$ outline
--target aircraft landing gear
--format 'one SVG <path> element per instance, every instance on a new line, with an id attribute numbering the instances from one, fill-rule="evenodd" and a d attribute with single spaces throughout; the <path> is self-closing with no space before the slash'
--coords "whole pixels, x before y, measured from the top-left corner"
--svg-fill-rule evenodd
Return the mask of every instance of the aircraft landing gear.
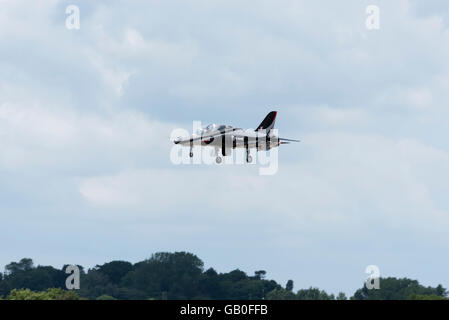
<path id="1" fill-rule="evenodd" d="M 216 159 L 216 163 L 219 164 L 222 162 L 222 158 L 219 156 L 217 156 Z"/>
<path id="2" fill-rule="evenodd" d="M 249 151 L 249 149 L 247 146 L 246 151 L 246 161 L 247 163 L 251 163 L 252 162 L 252 158 Z"/>
<path id="3" fill-rule="evenodd" d="M 192 159 L 193 155 L 193 153 L 194 152 L 190 151 L 189 155 Z"/>

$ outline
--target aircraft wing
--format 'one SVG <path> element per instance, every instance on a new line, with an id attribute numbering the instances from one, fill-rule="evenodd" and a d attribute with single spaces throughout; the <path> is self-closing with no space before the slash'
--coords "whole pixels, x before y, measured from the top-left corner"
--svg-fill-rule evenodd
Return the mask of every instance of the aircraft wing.
<path id="1" fill-rule="evenodd" d="M 239 130 L 232 133 L 232 135 L 236 137 L 243 138 L 247 137 L 249 138 L 253 138 L 265 136 L 265 134 L 258 133 L 254 131 L 250 131 Z"/>
<path id="2" fill-rule="evenodd" d="M 264 131 L 264 133 L 256 131 L 246 131 L 240 130 L 240 131 L 232 133 L 232 135 L 238 137 L 243 138 L 248 137 L 249 140 L 256 139 L 256 138 L 260 139 L 266 137 L 266 133 Z M 270 136 L 270 138 L 272 138 L 276 139 L 282 143 L 283 144 L 289 143 L 292 142 L 300 142 L 300 140 L 291 139 L 276 137 L 278 136 Z"/>
<path id="3" fill-rule="evenodd" d="M 220 137 L 224 135 L 231 134 L 236 137 L 241 138 L 247 138 L 251 140 L 253 139 L 266 137 L 266 132 L 261 132 L 249 130 L 246 131 L 241 129 L 233 128 L 228 128 L 221 130 L 214 130 L 200 136 L 192 136 L 188 138 L 180 139 L 181 138 L 175 139 L 174 143 L 176 144 L 180 143 L 183 144 L 196 141 L 203 140 Z M 300 140 L 273 137 L 284 143 L 295 142 L 300 142 Z"/>
<path id="4" fill-rule="evenodd" d="M 227 129 L 219 130 L 214 130 L 200 136 L 192 136 L 188 138 L 180 138 L 174 140 L 175 144 L 182 143 L 192 142 L 202 140 L 219 137 L 228 133 L 233 132 L 237 129 L 233 128 L 225 128 Z"/>
<path id="5" fill-rule="evenodd" d="M 279 138 L 280 141 L 295 142 L 300 142 L 300 140 L 290 139 L 283 138 Z"/>

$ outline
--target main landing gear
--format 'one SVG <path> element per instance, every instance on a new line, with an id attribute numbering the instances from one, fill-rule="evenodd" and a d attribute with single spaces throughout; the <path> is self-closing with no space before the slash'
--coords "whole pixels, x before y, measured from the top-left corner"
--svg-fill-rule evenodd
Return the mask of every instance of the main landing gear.
<path id="1" fill-rule="evenodd" d="M 215 160 L 216 164 L 221 164 L 223 162 L 223 158 L 220 156 L 219 151 L 220 150 L 216 150 L 215 155 L 216 155 L 216 159 Z M 249 150 L 247 150 L 246 155 L 246 162 L 248 163 L 252 163 L 253 160 L 251 155 L 250 154 Z"/>
<path id="2" fill-rule="evenodd" d="M 216 164 L 221 164 L 223 159 L 222 158 L 220 155 L 221 153 L 219 148 L 215 148 L 215 152 L 216 158 L 215 160 Z"/>
<path id="3" fill-rule="evenodd" d="M 252 162 L 252 158 L 249 151 L 249 148 L 246 148 L 246 161 L 247 163 L 251 163 Z"/>

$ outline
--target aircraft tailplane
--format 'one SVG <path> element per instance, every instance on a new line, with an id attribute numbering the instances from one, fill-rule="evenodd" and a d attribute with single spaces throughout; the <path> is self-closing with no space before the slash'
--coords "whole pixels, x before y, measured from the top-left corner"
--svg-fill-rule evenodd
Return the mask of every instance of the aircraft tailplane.
<path id="1" fill-rule="evenodd" d="M 273 128 L 274 126 L 277 113 L 277 111 L 271 111 L 264 119 L 257 128 L 256 131 L 261 129 L 265 129 L 267 132 Z"/>

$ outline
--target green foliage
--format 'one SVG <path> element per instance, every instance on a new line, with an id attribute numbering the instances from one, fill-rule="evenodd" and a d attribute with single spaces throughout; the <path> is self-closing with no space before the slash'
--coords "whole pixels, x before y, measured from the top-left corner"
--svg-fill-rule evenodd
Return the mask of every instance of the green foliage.
<path id="1" fill-rule="evenodd" d="M 293 280 L 288 280 L 286 284 L 286 288 L 284 288 L 288 291 L 292 292 L 293 290 L 294 284 Z"/>
<path id="2" fill-rule="evenodd" d="M 52 288 L 44 291 L 38 292 L 33 291 L 29 289 L 13 289 L 7 297 L 6 300 L 80 300 L 79 296 L 74 292 L 65 290 L 58 288 Z"/>
<path id="3" fill-rule="evenodd" d="M 32 269 L 34 264 L 33 263 L 32 259 L 28 258 L 24 258 L 19 261 L 21 262 L 12 262 L 9 264 L 5 266 L 5 267 L 6 274 L 10 274 L 17 273 L 21 271 L 28 271 Z"/>
<path id="4" fill-rule="evenodd" d="M 271 291 L 267 294 L 266 298 L 269 300 L 335 300 L 335 296 L 332 294 L 328 294 L 323 290 L 319 290 L 318 288 L 314 288 L 310 287 L 312 288 L 299 290 L 296 294 L 288 290 L 282 288 L 278 288 Z M 346 300 L 344 293 L 340 293 L 337 298 L 337 300 Z"/>
<path id="5" fill-rule="evenodd" d="M 345 293 L 341 292 L 340 291 L 336 299 L 337 300 L 347 300 L 347 295 L 346 297 Z"/>
<path id="6" fill-rule="evenodd" d="M 117 300 L 117 299 L 111 296 L 107 295 L 102 295 L 98 297 L 97 296 L 96 300 Z"/>
<path id="7" fill-rule="evenodd" d="M 169 253 L 161 252 L 155 254 L 149 259 L 134 265 L 133 270 L 128 273 L 121 281 L 122 287 L 137 289 L 143 295 L 138 297 L 140 299 L 149 298 L 166 299 L 191 299 L 199 294 L 198 285 L 201 276 L 203 272 L 203 262 L 197 257 L 191 253 L 181 252 Z"/>
<path id="8" fill-rule="evenodd" d="M 124 276 L 132 270 L 133 266 L 130 262 L 122 261 L 111 261 L 113 262 L 106 263 L 101 266 L 96 266 L 95 270 L 99 271 L 99 272 L 108 277 L 108 278 L 113 284 L 118 285 Z"/>
<path id="9" fill-rule="evenodd" d="M 91 269 L 88 273 L 81 276 L 80 283 L 80 288 L 79 293 L 80 295 L 93 300 L 97 297 L 103 295 L 109 295 L 115 297 L 119 296 L 119 287 L 115 284 L 111 282 L 108 276 L 95 269 Z"/>
<path id="10" fill-rule="evenodd" d="M 50 266 L 42 266 L 34 267 L 33 260 L 25 258 L 18 262 L 12 262 L 5 267 L 5 273 L 2 278 L 4 278 L 0 282 L 0 296 L 7 296 L 12 289 L 16 289 L 27 288 L 36 291 L 42 291 L 51 288 L 65 288 L 65 280 L 67 275 L 61 270 L 56 269 Z"/>
<path id="11" fill-rule="evenodd" d="M 266 271 L 264 270 L 258 270 L 260 271 L 255 271 L 255 279 L 259 280 L 264 279 L 266 275 Z"/>
<path id="12" fill-rule="evenodd" d="M 328 295 L 324 290 L 319 290 L 318 288 L 314 288 L 310 287 L 309 289 L 303 289 L 298 291 L 296 295 L 299 300 L 334 300 L 335 298 L 333 294 Z"/>
<path id="13" fill-rule="evenodd" d="M 341 292 L 335 296 L 317 288 L 303 289 L 293 292 L 294 283 L 289 279 L 284 288 L 274 281 L 266 279 L 266 271 L 262 270 L 255 271 L 253 276 L 249 276 L 244 272 L 238 269 L 225 273 L 219 273 L 211 267 L 205 271 L 203 262 L 193 254 L 185 252 L 160 252 L 152 255 L 149 259 L 134 264 L 124 261 L 114 261 L 96 266 L 86 272 L 80 266 L 80 289 L 75 292 L 65 290 L 65 281 L 68 275 L 64 271 L 66 266 L 59 270 L 49 266 L 35 266 L 31 259 L 25 258 L 17 262 L 12 262 L 5 267 L 5 273 L 0 274 L 0 299 L 27 300 L 62 300 L 83 299 L 102 300 L 125 299 L 135 300 L 172 299 L 249 299 L 258 300 L 262 299 L 277 300 L 347 300 L 346 295 Z M 440 285 L 434 288 L 421 286 L 416 280 L 391 278 L 381 278 L 380 283 L 380 290 L 369 290 L 364 287 L 356 291 L 352 299 L 396 299 L 431 300 L 446 299 L 447 291 Z"/>
<path id="14" fill-rule="evenodd" d="M 431 295 L 425 295 L 411 294 L 408 299 L 411 300 L 449 300 L 449 298 L 448 298 L 441 296 L 433 294 Z"/>
<path id="15" fill-rule="evenodd" d="M 419 284 L 418 281 L 405 278 L 399 279 L 390 277 L 388 278 L 380 278 L 380 289 L 368 289 L 364 286 L 356 291 L 354 295 L 351 299 L 356 300 L 406 300 L 413 295 L 433 295 L 443 297 L 446 295 L 446 290 L 440 285 L 435 288 L 429 287 L 425 287 Z"/>
<path id="16" fill-rule="evenodd" d="M 297 296 L 292 292 L 288 290 L 281 288 L 277 288 L 279 289 L 275 289 L 269 292 L 266 297 L 267 300 L 297 300 Z"/>

